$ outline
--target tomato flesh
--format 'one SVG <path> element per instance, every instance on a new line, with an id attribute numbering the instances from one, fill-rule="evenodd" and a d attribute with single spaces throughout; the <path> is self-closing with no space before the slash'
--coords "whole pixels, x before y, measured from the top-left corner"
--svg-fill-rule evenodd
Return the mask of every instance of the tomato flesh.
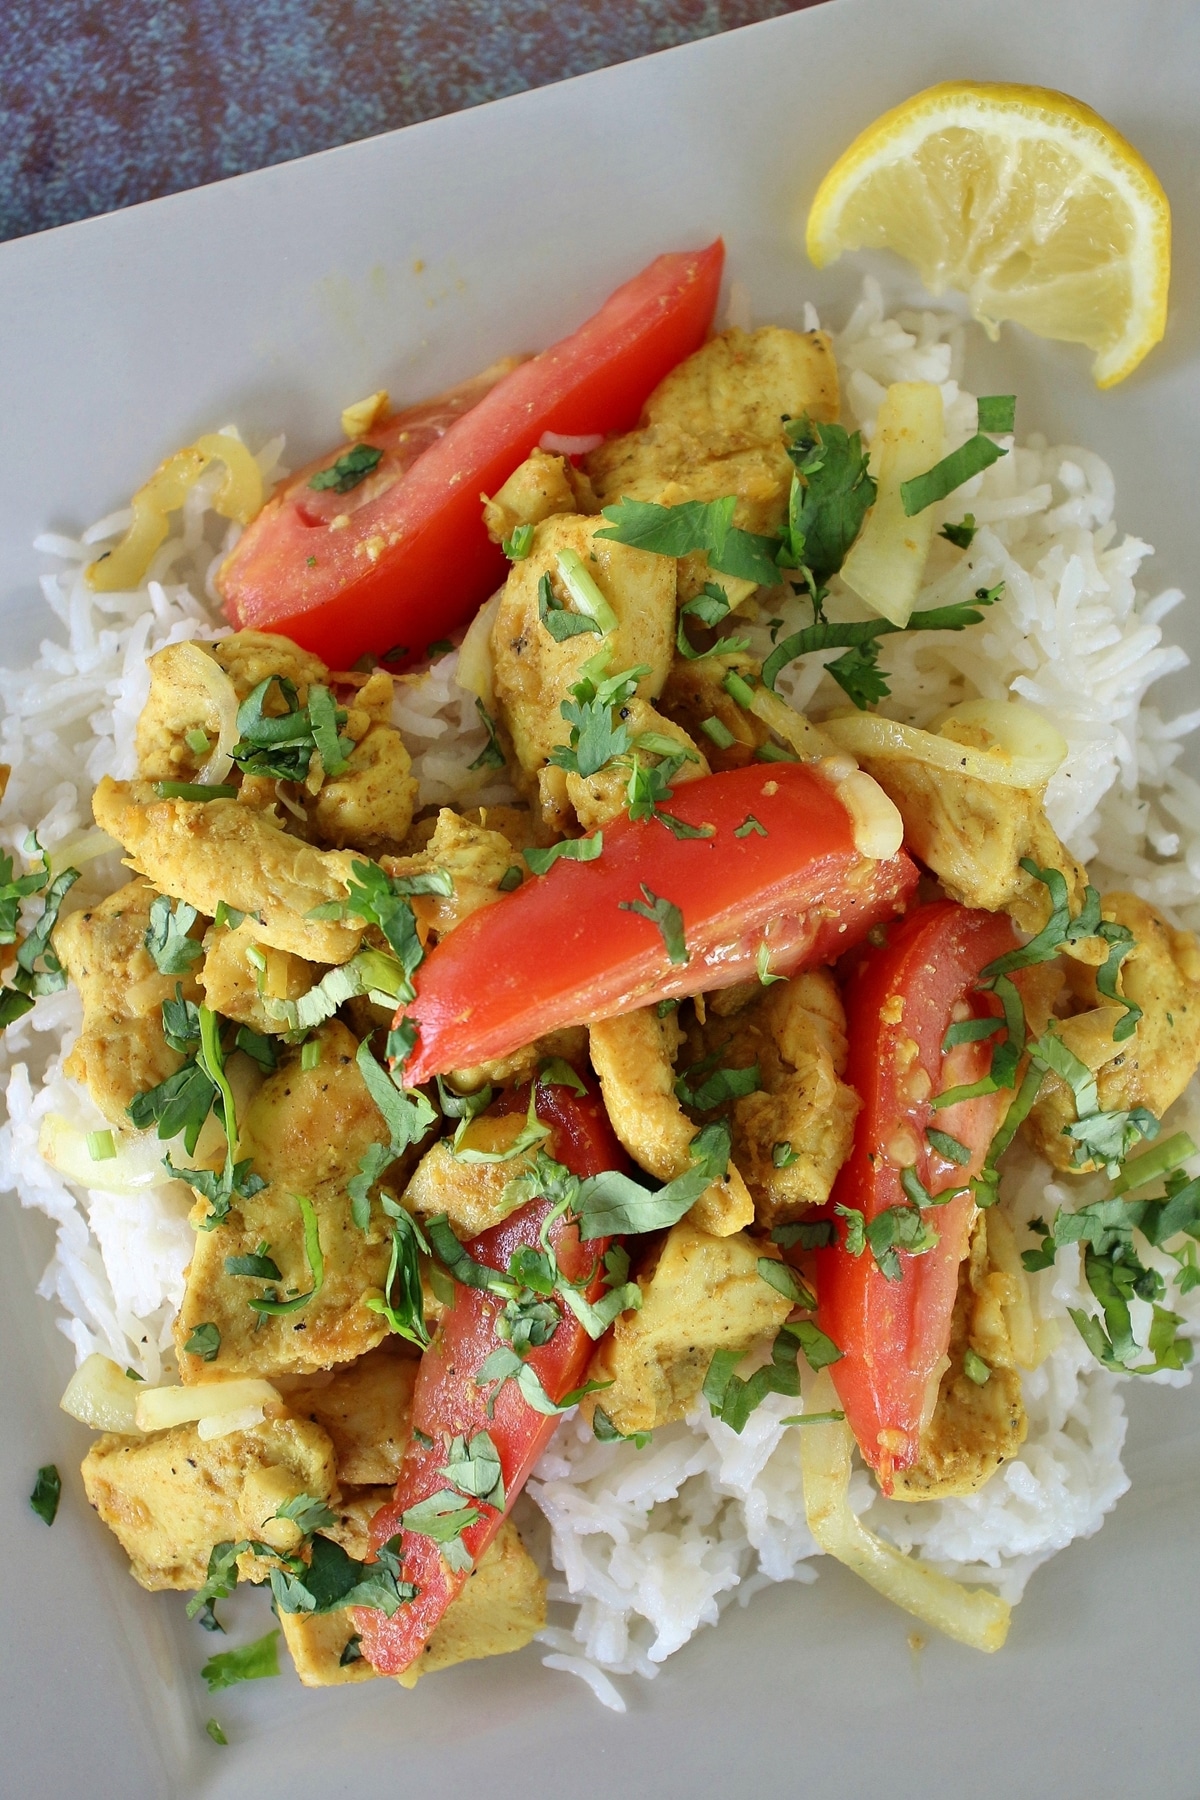
<path id="1" fill-rule="evenodd" d="M 488 1392 L 473 1381 L 487 1357 L 502 1344 L 495 1327 L 504 1303 L 488 1292 L 456 1286 L 455 1296 L 421 1362 L 413 1396 L 412 1425 L 434 1444 L 428 1449 L 414 1437 L 406 1449 L 395 1497 L 372 1521 L 372 1543 L 377 1547 L 399 1532 L 402 1538 L 403 1576 L 420 1590 L 390 1618 L 377 1609 L 355 1609 L 364 1655 L 381 1673 L 394 1674 L 410 1667 L 468 1576 L 447 1568 L 433 1539 L 402 1527 L 405 1510 L 449 1487 L 443 1471 L 451 1437 L 488 1431 L 499 1455 L 505 1490 L 504 1510 L 481 1504 L 484 1517 L 462 1532 L 461 1542 L 477 1564 L 557 1428 L 558 1417 L 531 1409 L 512 1380 L 499 1388 L 489 1417 Z M 600 1099 L 591 1090 L 583 1097 L 564 1087 L 538 1085 L 536 1103 L 538 1117 L 553 1128 L 548 1151 L 581 1177 L 629 1165 L 613 1134 Z M 593 1345 L 574 1315 L 561 1308 L 563 1315 L 548 1343 L 532 1350 L 527 1360 L 555 1402 L 582 1384 Z M 518 1246 L 536 1247 L 550 1207 L 546 1201 L 533 1201 L 466 1245 L 473 1259 L 504 1272 Z M 611 1239 L 581 1244 L 576 1226 L 558 1218 L 547 1231 L 561 1270 L 572 1282 L 598 1270 L 585 1295 L 593 1302 L 603 1293 L 602 1259 Z"/>
<path id="2" fill-rule="evenodd" d="M 813 764 L 758 764 L 681 784 L 671 803 L 672 814 L 690 824 L 715 826 L 711 838 L 676 838 L 656 820 L 622 817 L 605 827 L 603 853 L 593 863 L 560 859 L 543 875 L 467 918 L 427 956 L 415 978 L 416 999 L 396 1016 L 417 1023 L 418 1039 L 405 1073 L 410 1084 L 509 1054 L 547 1031 L 755 977 L 758 950 L 767 943 L 772 971 L 786 973 L 832 960 L 904 906 L 918 880 L 915 866 L 903 851 L 881 862 L 863 856 L 856 847 L 853 824 L 831 781 Z M 627 906 L 644 900 L 643 887 L 681 909 L 688 961 L 673 964 L 659 926 Z"/>
<path id="3" fill-rule="evenodd" d="M 886 945 L 861 952 L 845 993 L 849 1055 L 846 1078 L 862 1099 L 851 1155 L 839 1174 L 830 1203 L 859 1209 L 868 1223 L 887 1208 L 910 1204 L 901 1182 L 901 1168 L 909 1163 L 931 1195 L 958 1190 L 978 1172 L 1012 1094 L 1007 1089 L 934 1110 L 934 1095 L 978 1080 L 990 1066 L 991 1040 L 960 1045 L 944 1055 L 941 1044 L 954 1017 L 999 1014 L 995 996 L 974 991 L 974 983 L 987 964 L 1018 945 L 1009 918 L 942 901 L 919 907 L 889 931 Z M 887 1280 L 869 1249 L 854 1257 L 843 1246 L 843 1218 L 835 1213 L 837 1242 L 817 1252 L 818 1323 L 844 1352 L 830 1372 L 862 1453 L 888 1492 L 892 1471 L 915 1462 L 928 1388 L 948 1345 L 960 1263 L 966 1252 L 976 1204 L 968 1190 L 923 1216 L 940 1233 L 937 1247 L 918 1256 L 899 1250 L 900 1280 Z M 934 1149 L 924 1134 L 931 1125 L 970 1150 L 970 1162 L 961 1166 Z"/>
<path id="4" fill-rule="evenodd" d="M 465 622 L 503 579 L 507 564 L 481 522 L 480 495 L 494 493 L 548 431 L 570 436 L 621 431 L 635 425 L 644 401 L 669 370 L 703 344 L 715 309 L 725 253 L 720 239 L 701 251 L 663 255 L 614 293 L 578 331 L 510 371 L 403 466 L 402 446 L 387 446 L 387 428 L 365 440 L 399 453 L 345 496 L 310 490 L 307 470 L 273 499 L 247 530 L 219 574 L 225 612 L 235 626 L 282 632 L 335 667 L 347 668 L 365 653 L 407 652 L 415 655 Z"/>

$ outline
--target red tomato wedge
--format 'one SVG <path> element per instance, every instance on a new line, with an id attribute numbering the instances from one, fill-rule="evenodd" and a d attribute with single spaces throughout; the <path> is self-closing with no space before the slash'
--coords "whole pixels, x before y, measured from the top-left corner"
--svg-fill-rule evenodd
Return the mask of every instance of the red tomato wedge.
<path id="1" fill-rule="evenodd" d="M 404 1512 L 451 1487 L 444 1472 L 451 1438 L 488 1432 L 499 1457 L 504 1489 L 503 1505 L 478 1504 L 482 1517 L 462 1531 L 461 1542 L 475 1563 L 487 1548 L 558 1425 L 558 1417 L 531 1408 L 511 1379 L 497 1391 L 489 1414 L 489 1388 L 476 1386 L 475 1377 L 488 1356 L 502 1345 L 495 1326 L 504 1303 L 484 1290 L 457 1286 L 454 1299 L 420 1365 L 413 1400 L 412 1423 L 434 1446 L 426 1449 L 416 1437 L 407 1447 L 395 1497 L 372 1521 L 372 1540 L 376 1548 L 400 1532 L 404 1577 L 420 1590 L 390 1618 L 377 1609 L 355 1609 L 364 1655 L 381 1672 L 393 1675 L 409 1667 L 468 1577 L 447 1567 L 433 1538 L 402 1527 Z M 538 1086 L 536 1102 L 538 1117 L 552 1128 L 549 1152 L 581 1178 L 629 1165 L 612 1132 L 601 1101 L 591 1092 L 582 1097 L 561 1086 Z M 555 1299 L 563 1314 L 550 1340 L 527 1357 L 551 1400 L 557 1402 L 582 1384 L 593 1344 L 582 1325 Z M 466 1245 L 474 1260 L 506 1272 L 513 1252 L 521 1245 L 536 1249 L 550 1206 L 536 1200 Z M 546 1234 L 567 1279 L 578 1282 L 594 1268 L 600 1272 L 585 1293 L 593 1303 L 603 1291 L 602 1258 L 611 1239 L 581 1244 L 576 1226 L 558 1219 Z"/>
<path id="2" fill-rule="evenodd" d="M 415 655 L 465 621 L 502 580 L 507 563 L 481 523 L 480 495 L 494 493 L 548 431 L 570 436 L 626 430 L 635 424 L 645 400 L 670 369 L 702 345 L 713 319 L 725 250 L 719 239 L 702 251 L 665 254 L 615 292 L 579 330 L 506 374 L 466 411 L 445 421 L 442 431 L 409 465 L 392 424 L 363 441 L 388 453 L 373 472 L 347 494 L 313 491 L 307 469 L 278 493 L 252 523 L 221 570 L 218 583 L 227 615 L 235 626 L 283 632 L 336 667 L 347 668 L 366 652 L 382 655 L 405 645 Z M 444 411 L 453 394 L 423 410 Z"/>
<path id="3" fill-rule="evenodd" d="M 911 1205 L 901 1183 L 901 1166 L 911 1164 L 929 1194 L 958 1190 L 981 1169 L 992 1138 L 1012 1096 L 1007 1089 L 934 1110 L 933 1096 L 982 1078 L 990 1063 L 991 1041 L 960 1044 L 943 1054 L 942 1042 L 954 1017 L 999 1015 L 998 1000 L 973 988 L 982 969 L 1019 943 L 1008 917 L 941 901 L 918 908 L 890 930 L 885 946 L 863 951 L 845 992 L 849 1057 L 845 1078 L 863 1100 L 852 1151 L 832 1191 L 831 1202 L 860 1210 L 868 1224 L 887 1208 Z M 830 1372 L 862 1453 L 889 1492 L 893 1469 L 911 1466 L 917 1456 L 928 1385 L 947 1349 L 960 1263 L 966 1252 L 976 1206 L 969 1190 L 922 1215 L 940 1236 L 936 1247 L 918 1256 L 899 1250 L 900 1279 L 887 1279 L 869 1249 L 854 1257 L 839 1242 L 817 1252 L 818 1324 L 844 1352 Z M 929 1125 L 957 1140 L 971 1155 L 965 1166 L 940 1154 L 925 1137 Z"/>
<path id="4" fill-rule="evenodd" d="M 766 945 L 771 971 L 784 974 L 832 960 L 905 905 L 917 882 L 916 867 L 903 851 L 882 862 L 863 856 L 856 847 L 853 824 L 833 785 L 814 764 L 758 764 L 679 785 L 671 812 L 687 824 L 715 826 L 714 836 L 680 840 L 654 819 L 621 818 L 604 828 L 603 854 L 592 863 L 559 859 L 548 872 L 466 919 L 431 952 L 415 977 L 416 999 L 396 1016 L 416 1022 L 419 1034 L 405 1073 L 413 1086 L 439 1073 L 503 1057 L 551 1029 L 613 1016 L 667 997 L 682 996 L 754 978 L 760 949 Z M 664 930 L 629 904 L 645 907 L 666 901 L 682 912 L 683 942 L 673 963 Z"/>

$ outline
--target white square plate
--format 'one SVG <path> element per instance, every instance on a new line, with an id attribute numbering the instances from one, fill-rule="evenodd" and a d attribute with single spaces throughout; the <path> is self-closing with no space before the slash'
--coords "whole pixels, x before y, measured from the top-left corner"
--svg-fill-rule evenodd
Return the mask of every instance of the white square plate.
<path id="1" fill-rule="evenodd" d="M 0 603 L 6 661 L 25 659 L 46 628 L 29 540 L 40 527 L 77 528 L 121 502 L 163 454 L 232 418 L 254 442 L 285 428 L 292 463 L 330 442 L 344 401 L 384 383 L 399 398 L 427 395 L 505 352 L 547 344 L 659 251 L 727 237 L 730 273 L 749 285 L 757 321 L 797 322 L 805 297 L 837 320 L 858 288 L 863 258 L 818 277 L 805 262 L 796 230 L 820 173 L 866 121 L 914 91 L 952 75 L 1056 85 L 1089 101 L 1126 132 L 1160 173 L 1176 208 L 1174 310 L 1166 342 L 1130 383 L 1105 396 L 1091 388 L 1084 356 L 1012 334 L 974 358 L 972 386 L 1019 393 L 1022 427 L 1098 448 L 1117 471 L 1121 523 L 1159 545 L 1153 580 L 1186 583 L 1200 564 L 1200 348 L 1197 343 L 1196 86 L 1200 68 L 1200 9 L 1190 0 L 833 0 L 829 5 L 371 141 L 0 247 Z M 86 1438 L 55 1410 L 70 1354 L 32 1288 L 50 1249 L 46 1225 L 5 1200 L 0 1283 L 0 1433 L 4 1793 L 123 1800 L 192 1796 L 469 1792 L 510 1800 L 547 1790 L 566 1800 L 612 1791 L 664 1800 L 771 1792 L 932 1800 L 967 1791 L 977 1800 L 1088 1800 L 1138 1791 L 1162 1800 L 1195 1800 L 1192 1682 L 1200 1643 L 1200 1393 L 1132 1393 L 1131 1492 L 1097 1540 L 1075 1546 L 1035 1578 L 1004 1651 L 990 1660 L 939 1640 L 914 1658 L 905 1619 L 835 1567 L 815 1584 L 766 1591 L 670 1661 L 653 1686 L 627 1682 L 629 1715 L 604 1713 L 580 1684 L 541 1668 L 536 1652 L 453 1671 L 407 1695 L 386 1682 L 306 1695 L 291 1674 L 207 1700 L 196 1671 L 212 1643 L 185 1621 L 178 1596 L 146 1596 L 131 1583 L 116 1544 L 88 1517 L 76 1469 Z M 36 1466 L 54 1458 L 66 1474 L 63 1508 L 51 1534 L 25 1504 Z M 231 1747 L 211 1746 L 202 1723 L 218 1709 Z M 1171 622 L 1200 651 L 1195 614 Z"/>

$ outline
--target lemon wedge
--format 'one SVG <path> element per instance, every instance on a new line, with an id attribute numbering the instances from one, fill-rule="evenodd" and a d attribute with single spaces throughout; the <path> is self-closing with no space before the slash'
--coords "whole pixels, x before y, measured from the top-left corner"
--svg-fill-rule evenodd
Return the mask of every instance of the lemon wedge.
<path id="1" fill-rule="evenodd" d="M 814 199 L 807 223 L 807 252 L 819 268 L 851 248 L 889 248 L 913 263 L 932 294 L 952 288 L 967 295 L 973 316 L 995 337 L 1001 320 L 1017 321 L 1041 337 L 1084 344 L 1094 351 L 1093 375 L 1106 388 L 1125 378 L 1164 334 L 1170 268 L 1170 211 L 1162 186 L 1144 160 L 1112 126 L 1082 102 L 1050 89 L 951 81 L 920 93 L 870 124 L 828 171 Z"/>

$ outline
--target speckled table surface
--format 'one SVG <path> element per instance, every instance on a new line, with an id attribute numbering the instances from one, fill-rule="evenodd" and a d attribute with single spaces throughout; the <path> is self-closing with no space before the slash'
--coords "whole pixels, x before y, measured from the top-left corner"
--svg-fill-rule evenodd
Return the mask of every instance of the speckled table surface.
<path id="1" fill-rule="evenodd" d="M 791 11 L 813 0 L 567 0 L 540 4 L 535 0 L 6 0 L 0 54 L 0 238 L 14 237 L 265 166 Z"/>

